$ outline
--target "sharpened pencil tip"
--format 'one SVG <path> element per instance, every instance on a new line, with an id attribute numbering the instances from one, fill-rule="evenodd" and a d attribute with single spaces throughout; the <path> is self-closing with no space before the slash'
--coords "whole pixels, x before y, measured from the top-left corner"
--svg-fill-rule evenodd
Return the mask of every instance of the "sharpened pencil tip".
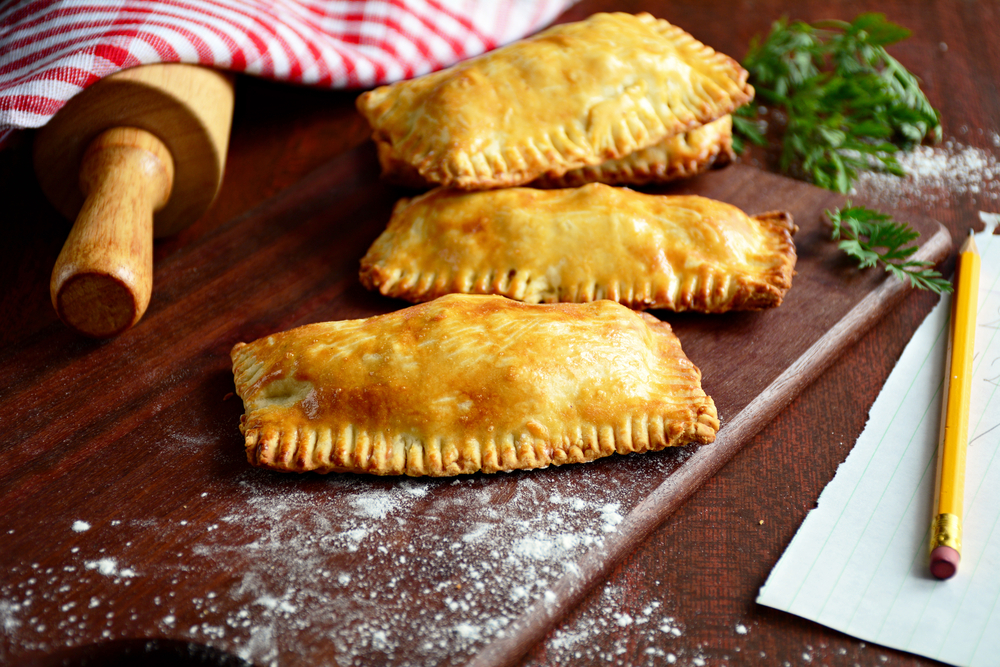
<path id="1" fill-rule="evenodd" d="M 959 253 L 974 252 L 978 253 L 978 249 L 974 237 L 974 229 L 970 227 L 968 236 L 962 244 L 959 250 Z"/>

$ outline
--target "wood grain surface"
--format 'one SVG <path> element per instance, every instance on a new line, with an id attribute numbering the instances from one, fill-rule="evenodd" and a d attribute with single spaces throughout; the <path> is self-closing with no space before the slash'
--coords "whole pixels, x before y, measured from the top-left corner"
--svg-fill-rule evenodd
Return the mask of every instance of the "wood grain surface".
<path id="1" fill-rule="evenodd" d="M 864 426 L 866 413 L 905 343 L 936 299 L 920 293 L 856 309 L 886 281 L 853 271 L 828 250 L 816 212 L 839 197 L 742 166 L 716 172 L 685 186 L 753 206 L 771 204 L 775 191 L 798 207 L 802 271 L 783 308 L 760 316 L 736 315 L 724 328 L 699 316 L 668 316 L 719 402 L 726 428 L 764 391 L 840 322 L 849 331 L 763 412 L 719 473 L 710 465 L 680 492 L 664 484 L 698 466 L 699 456 L 680 451 L 528 473 L 448 482 L 269 475 L 246 467 L 235 425 L 241 410 L 226 363 L 231 344 L 307 321 L 368 315 L 403 305 L 365 292 L 356 279 L 356 262 L 383 224 L 398 192 L 379 183 L 364 124 L 353 110 L 354 92 L 323 92 L 240 78 L 227 174 L 216 205 L 198 224 L 157 245 L 154 296 L 144 322 L 118 339 L 100 344 L 78 338 L 57 321 L 47 299 L 48 274 L 69 228 L 43 198 L 30 172 L 30 135 L 0 154 L 0 180 L 12 253 L 0 267 L 0 419 L 6 435 L 6 464 L 0 472 L 1 659 L 12 664 L 107 663 L 128 651 L 194 662 L 277 664 L 624 664 L 926 664 L 930 661 L 871 646 L 809 622 L 754 605 L 756 591 Z M 955 174 L 926 182 L 865 183 L 858 195 L 926 225 L 938 218 L 956 239 L 997 203 L 989 169 L 996 160 L 997 70 L 986 36 L 997 27 L 996 4 L 884 2 L 880 9 L 915 33 L 892 52 L 923 79 L 928 94 L 943 113 L 947 145 L 934 150 L 955 162 Z M 857 3 L 581 2 L 562 18 L 575 20 L 600 9 L 649 10 L 736 58 L 774 18 L 850 18 L 867 8 Z M 774 171 L 772 154 L 759 150 L 743 162 Z M 790 322 L 767 321 L 802 308 L 819 315 Z M 758 350 L 783 349 L 780 363 Z M 823 295 L 817 302 L 795 304 L 815 291 Z M 792 403 L 751 439 L 787 400 Z M 808 385 L 829 361 L 833 368 Z"/>

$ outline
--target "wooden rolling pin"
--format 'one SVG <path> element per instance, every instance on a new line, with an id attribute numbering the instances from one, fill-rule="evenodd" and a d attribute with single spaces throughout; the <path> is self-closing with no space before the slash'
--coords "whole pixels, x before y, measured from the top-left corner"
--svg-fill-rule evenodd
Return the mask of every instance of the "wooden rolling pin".
<path id="1" fill-rule="evenodd" d="M 155 64 L 124 70 L 99 81 L 70 100 L 36 136 L 34 150 L 35 171 L 41 187 L 55 207 L 74 223 L 53 270 L 50 288 L 52 302 L 61 320 L 84 335 L 100 338 L 114 336 L 133 326 L 143 316 L 152 295 L 153 239 L 177 233 L 197 220 L 212 203 L 221 185 L 233 108 L 233 77 L 211 69 L 182 64 Z"/>

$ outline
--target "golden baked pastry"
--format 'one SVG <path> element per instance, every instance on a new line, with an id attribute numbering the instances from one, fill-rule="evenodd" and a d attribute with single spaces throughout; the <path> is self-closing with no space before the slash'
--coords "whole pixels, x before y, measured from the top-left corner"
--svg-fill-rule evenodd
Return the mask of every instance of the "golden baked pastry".
<path id="1" fill-rule="evenodd" d="M 606 161 L 596 165 L 572 170 L 560 175 L 544 175 L 530 184 L 534 187 L 556 188 L 577 187 L 593 181 L 614 185 L 644 185 L 654 183 L 664 183 L 678 179 L 691 177 L 705 172 L 714 167 L 722 167 L 736 159 L 732 146 L 732 115 L 727 115 L 717 120 L 687 132 L 669 137 L 654 145 L 634 152 L 620 159 Z"/>
<path id="2" fill-rule="evenodd" d="M 684 354 L 669 325 L 609 301 L 586 304 L 528 305 L 494 296 L 452 295 L 371 319 L 311 324 L 234 347 L 232 353 L 236 390 L 246 408 L 240 423 L 249 462 L 276 470 L 448 476 L 479 471 L 493 472 L 588 461 L 612 454 L 657 450 L 670 446 L 713 442 L 719 426 L 715 405 L 702 389 L 700 372 Z"/>
<path id="3" fill-rule="evenodd" d="M 796 257 L 791 216 L 781 212 L 750 217 L 734 206 L 699 196 L 652 195 L 595 183 L 572 189 L 547 190 L 516 188 L 470 192 L 441 188 L 398 202 L 387 227 L 361 261 L 360 282 L 384 295 L 421 302 L 449 293 L 477 293 L 498 294 L 530 303 L 577 302 L 610 299 L 636 309 L 655 308 L 712 312 L 760 309 L 779 305 L 791 285 Z"/>
<path id="4" fill-rule="evenodd" d="M 752 99 L 753 89 L 747 82 L 747 72 L 734 60 L 695 40 L 690 34 L 649 14 L 601 13 L 579 22 L 557 25 L 534 36 L 434 73 L 374 89 L 359 96 L 356 104 L 371 126 L 385 172 L 391 177 L 397 171 L 415 170 L 425 181 L 466 189 L 481 189 L 525 184 L 546 173 L 555 174 L 621 157 L 717 119 Z"/>
<path id="5" fill-rule="evenodd" d="M 531 187 L 553 188 L 576 187 L 593 181 L 616 185 L 644 185 L 654 183 L 664 183 L 681 178 L 687 178 L 730 163 L 735 159 L 732 143 L 732 116 L 727 114 L 721 118 L 689 131 L 669 137 L 652 146 L 638 150 L 619 159 L 606 161 L 596 165 L 574 169 L 563 174 L 545 174 L 530 183 Z M 393 157 L 389 145 L 379 141 L 378 148 L 383 166 L 383 178 L 395 184 L 418 189 L 427 189 L 435 186 L 421 176 L 417 169 Z"/>

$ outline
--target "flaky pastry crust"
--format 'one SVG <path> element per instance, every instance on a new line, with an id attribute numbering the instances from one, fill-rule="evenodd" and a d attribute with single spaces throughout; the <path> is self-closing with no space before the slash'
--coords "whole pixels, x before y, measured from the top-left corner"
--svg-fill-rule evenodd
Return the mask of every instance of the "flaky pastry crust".
<path id="1" fill-rule="evenodd" d="M 717 120 L 684 133 L 669 137 L 652 146 L 635 151 L 622 158 L 603 162 L 597 165 L 572 170 L 560 175 L 544 175 L 531 183 L 531 187 L 557 188 L 576 187 L 593 182 L 615 185 L 637 186 L 670 182 L 677 179 L 693 177 L 715 167 L 721 167 L 734 161 L 736 157 L 732 147 L 732 115 L 727 115 Z"/>
<path id="2" fill-rule="evenodd" d="M 744 69 L 734 60 L 701 43 L 681 29 L 648 14 L 601 13 L 579 22 L 557 25 L 534 36 L 431 74 L 377 88 L 358 97 L 357 107 L 370 123 L 384 169 L 388 175 L 412 169 L 428 182 L 466 189 L 505 187 L 525 184 L 545 174 L 560 175 L 567 171 L 615 159 L 703 125 L 730 113 L 754 97 Z"/>
<path id="3" fill-rule="evenodd" d="M 592 182 L 631 186 L 665 183 L 682 178 L 688 178 L 731 163 L 737 158 L 732 147 L 732 115 L 727 115 L 703 126 L 664 139 L 656 144 L 633 152 L 620 159 L 608 160 L 597 165 L 574 169 L 562 174 L 545 174 L 530 183 L 530 187 L 551 188 L 577 187 Z M 380 142 L 377 147 L 380 153 L 384 179 L 395 184 L 416 189 L 429 189 L 436 185 L 425 180 L 413 166 L 393 158 L 389 145 Z"/>
<path id="4" fill-rule="evenodd" d="M 637 309 L 658 308 L 716 313 L 734 310 L 756 310 L 780 305 L 792 283 L 796 254 L 792 236 L 795 228 L 788 213 L 770 213 L 751 217 L 732 205 L 698 196 L 651 195 L 594 183 L 573 189 L 546 190 L 521 188 L 469 192 L 440 188 L 397 204 L 388 226 L 361 261 L 360 278 L 363 284 L 388 296 L 420 302 L 450 293 L 498 294 L 529 303 L 580 302 L 609 299 Z"/>
<path id="5" fill-rule="evenodd" d="M 232 348 L 236 390 L 246 407 L 240 426 L 250 464 L 277 470 L 447 476 L 464 473 L 505 471 L 588 461 L 613 454 L 649 451 L 677 445 L 712 443 L 720 425 L 714 404 L 701 388 L 699 371 L 686 356 L 668 324 L 610 302 L 529 306 L 500 297 L 455 295 L 369 319 L 307 325 Z"/>

